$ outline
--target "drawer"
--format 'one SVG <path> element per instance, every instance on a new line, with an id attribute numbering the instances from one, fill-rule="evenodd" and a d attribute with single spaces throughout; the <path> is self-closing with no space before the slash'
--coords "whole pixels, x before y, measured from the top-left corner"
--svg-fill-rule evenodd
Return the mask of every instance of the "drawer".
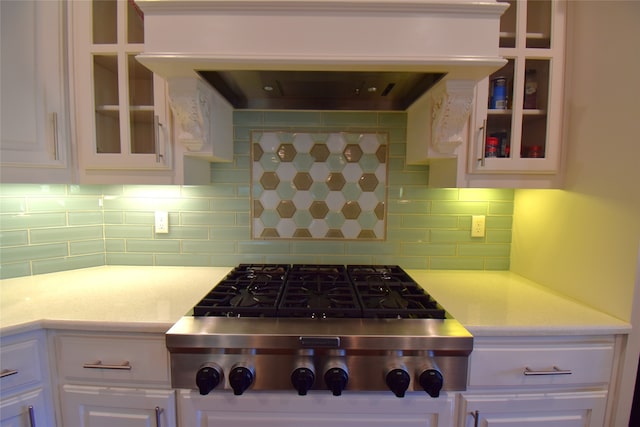
<path id="1" fill-rule="evenodd" d="M 164 336 L 134 335 L 60 335 L 55 338 L 58 369 L 59 376 L 67 381 L 87 381 L 95 383 L 134 384 L 146 384 L 169 385 L 168 352 L 165 345 Z"/>
<path id="2" fill-rule="evenodd" d="M 4 341 L 0 347 L 0 369 L 1 373 L 0 382 L 0 390 L 4 394 L 12 390 L 24 386 L 40 383 L 43 379 L 43 373 L 41 367 L 41 358 L 42 354 L 38 339 L 28 339 L 28 340 L 7 344 Z"/>
<path id="3" fill-rule="evenodd" d="M 529 339 L 508 339 L 493 341 L 477 340 L 470 358 L 469 387 L 491 386 L 511 386 L 579 384 L 607 384 L 610 380 L 614 354 L 614 342 L 613 338 L 600 341 L 553 340 Z"/>

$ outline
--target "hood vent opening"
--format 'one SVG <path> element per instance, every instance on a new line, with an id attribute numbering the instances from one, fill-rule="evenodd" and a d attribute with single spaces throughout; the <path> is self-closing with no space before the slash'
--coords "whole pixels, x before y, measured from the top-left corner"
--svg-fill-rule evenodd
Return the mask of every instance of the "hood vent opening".
<path id="1" fill-rule="evenodd" d="M 273 71 L 235 70 L 230 71 L 199 71 L 200 76 L 214 88 L 236 109 L 331 110 L 349 110 L 404 111 L 422 95 L 444 77 L 445 73 L 405 72 L 314 71 Z"/>

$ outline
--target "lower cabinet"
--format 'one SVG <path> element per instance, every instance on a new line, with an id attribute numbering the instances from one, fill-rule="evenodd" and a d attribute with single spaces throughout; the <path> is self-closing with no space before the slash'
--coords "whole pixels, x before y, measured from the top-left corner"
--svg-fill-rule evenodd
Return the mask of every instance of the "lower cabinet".
<path id="1" fill-rule="evenodd" d="M 485 394 L 477 395 L 464 393 L 461 397 L 460 411 L 461 415 L 461 426 L 470 427 L 480 426 L 489 427 L 603 427 L 607 395 L 605 391 L 587 392 L 553 393 L 521 393 Z"/>
<path id="2" fill-rule="evenodd" d="M 42 387 L 5 398 L 4 395 L 0 401 L 0 426 L 5 427 L 18 427 L 27 426 L 31 427 L 48 426 L 54 426 L 55 424 L 52 416 L 47 411 L 48 403 L 45 391 Z"/>
<path id="3" fill-rule="evenodd" d="M 62 426 L 85 427 L 176 427 L 176 392 L 170 386 L 168 362 L 168 355 L 163 334 L 61 332 L 53 333 L 58 382 L 60 417 Z"/>
<path id="4" fill-rule="evenodd" d="M 241 396 L 235 396 L 229 392 L 219 393 L 214 392 L 202 397 L 196 392 L 185 390 L 178 390 L 178 403 L 179 425 L 193 427 L 318 427 L 336 426 L 345 427 L 452 427 L 456 394 L 443 394 L 437 399 L 430 398 L 424 393 L 412 393 L 399 400 L 388 393 L 344 393 L 339 398 L 328 394 L 311 393 L 306 396 L 298 396 L 293 392 L 247 393 Z"/>
<path id="5" fill-rule="evenodd" d="M 606 419 L 608 392 L 612 378 L 616 353 L 616 338 L 611 335 L 594 336 L 496 337 L 477 337 L 474 342 L 474 349 L 471 355 L 467 392 L 461 392 L 458 407 L 459 427 L 522 427 L 526 426 L 547 427 L 602 427 L 607 425 Z"/>
<path id="6" fill-rule="evenodd" d="M 176 427 L 175 398 L 175 392 L 171 390 L 140 389 L 67 385 L 63 385 L 61 389 L 62 415 L 65 425 L 79 427 L 99 427 L 103 426 L 118 427 Z"/>
<path id="7" fill-rule="evenodd" d="M 0 427 L 21 427 L 25 426 L 34 427 L 51 427 L 56 426 L 50 387 L 48 363 L 43 330 L 0 338 Z"/>
<path id="8" fill-rule="evenodd" d="M 409 393 L 400 400 L 386 392 L 366 393 L 345 393 L 339 397 L 319 392 L 300 397 L 293 392 L 249 392 L 237 397 L 227 390 L 202 396 L 194 390 L 172 390 L 170 383 L 169 356 L 163 333 L 117 333 L 86 331 L 46 331 L 42 330 L 0 338 L 0 427 L 138 427 L 255 427 L 326 427 L 332 425 L 343 427 L 478 427 L 603 427 L 609 425 L 611 398 L 615 393 L 617 362 L 624 338 L 611 335 L 585 336 L 529 336 L 475 337 L 470 361 L 467 391 L 443 394 L 434 400 L 423 393 Z M 45 338 L 48 334 L 50 358 L 46 357 Z M 49 362 L 55 375 L 49 377 Z"/>

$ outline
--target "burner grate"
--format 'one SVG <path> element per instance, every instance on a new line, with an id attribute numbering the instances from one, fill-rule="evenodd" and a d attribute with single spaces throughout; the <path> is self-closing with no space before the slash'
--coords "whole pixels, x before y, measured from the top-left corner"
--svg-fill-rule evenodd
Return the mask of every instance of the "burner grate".
<path id="1" fill-rule="evenodd" d="M 343 265 L 303 264 L 292 265 L 278 264 L 240 264 L 193 308 L 194 316 L 259 317 L 338 318 L 425 318 L 445 319 L 446 312 L 399 266 L 373 265 Z"/>
<path id="2" fill-rule="evenodd" d="M 259 264 L 241 264 L 232 271 L 193 308 L 194 316 L 259 317 L 275 317 L 277 313 L 277 305 L 289 266 L 285 265 Z"/>

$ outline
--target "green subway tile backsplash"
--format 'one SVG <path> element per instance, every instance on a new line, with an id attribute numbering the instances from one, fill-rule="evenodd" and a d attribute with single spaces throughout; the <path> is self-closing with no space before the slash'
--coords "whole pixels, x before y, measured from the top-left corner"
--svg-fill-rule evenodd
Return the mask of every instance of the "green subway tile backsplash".
<path id="1" fill-rule="evenodd" d="M 350 112 L 236 111 L 234 115 L 234 162 L 211 164 L 211 184 L 195 186 L 0 184 L 0 279 L 103 265 L 230 266 L 240 263 L 324 263 L 353 264 L 357 263 L 396 264 L 408 269 L 466 269 L 509 270 L 514 190 L 474 189 L 428 189 L 428 166 L 405 166 L 406 114 L 401 112 Z M 250 240 L 250 139 L 252 130 L 321 131 L 357 130 L 386 132 L 389 136 L 389 167 L 386 241 L 361 241 Z M 470 215 L 486 215 L 486 238 L 470 238 Z M 169 211 L 169 234 L 154 234 L 154 210 Z"/>

